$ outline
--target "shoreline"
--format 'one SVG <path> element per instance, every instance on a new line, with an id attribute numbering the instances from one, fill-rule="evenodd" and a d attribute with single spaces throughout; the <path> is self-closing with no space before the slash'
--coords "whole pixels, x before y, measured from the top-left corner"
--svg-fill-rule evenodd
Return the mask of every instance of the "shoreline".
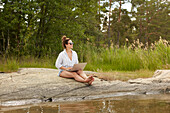
<path id="1" fill-rule="evenodd" d="M 130 95 L 139 95 L 162 94 L 170 94 L 170 70 L 157 70 L 152 78 L 140 78 L 132 80 L 124 81 L 115 80 L 113 81 L 108 81 L 102 80 L 96 77 L 95 76 L 95 80 L 92 85 L 93 86 L 90 86 L 85 83 L 81 83 L 77 82 L 73 79 L 69 79 L 63 78 L 57 76 L 59 70 L 55 69 L 41 68 L 21 68 L 18 72 L 8 73 L 0 73 L 0 106 L 7 105 L 16 105 L 20 104 L 22 105 L 38 103 L 47 102 L 56 102 L 75 101 L 90 100 L 103 98 L 107 98 L 119 96 Z M 87 74 L 94 74 L 94 72 L 86 71 L 84 72 Z"/>

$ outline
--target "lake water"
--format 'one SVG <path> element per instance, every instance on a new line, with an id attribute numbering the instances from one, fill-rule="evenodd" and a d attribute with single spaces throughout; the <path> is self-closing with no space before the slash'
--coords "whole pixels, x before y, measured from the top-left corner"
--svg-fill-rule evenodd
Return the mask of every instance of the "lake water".
<path id="1" fill-rule="evenodd" d="M 60 103 L 55 102 L 43 103 L 31 105 L 17 106 L 1 106 L 0 109 L 0 113 L 170 113 L 170 94 L 162 94 L 160 95 L 138 95 L 134 96 L 134 95 L 116 97 L 112 98 L 108 98 L 93 100 L 88 101 L 72 102 L 58 102 Z"/>

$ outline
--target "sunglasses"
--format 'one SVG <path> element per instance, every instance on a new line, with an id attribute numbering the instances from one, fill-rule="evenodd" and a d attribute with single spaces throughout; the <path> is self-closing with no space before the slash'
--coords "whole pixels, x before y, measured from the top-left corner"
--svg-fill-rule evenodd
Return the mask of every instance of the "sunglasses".
<path id="1" fill-rule="evenodd" d="M 67 44 L 73 45 L 75 43 L 71 42 L 73 43 L 69 43 Z"/>

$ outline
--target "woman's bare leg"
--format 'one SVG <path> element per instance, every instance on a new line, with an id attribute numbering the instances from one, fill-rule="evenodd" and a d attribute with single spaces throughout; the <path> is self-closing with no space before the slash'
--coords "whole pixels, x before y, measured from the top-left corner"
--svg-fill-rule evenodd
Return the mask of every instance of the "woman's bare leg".
<path id="1" fill-rule="evenodd" d="M 90 78 L 92 79 L 88 82 L 90 86 L 94 80 L 93 76 L 86 77 L 88 76 L 82 71 L 84 70 L 80 70 L 76 72 L 78 73 L 77 74 L 81 76 L 81 77 L 85 79 Z"/>
<path id="2" fill-rule="evenodd" d="M 60 75 L 60 77 L 67 78 L 73 78 L 77 81 L 82 82 L 87 82 L 91 81 L 91 78 L 84 79 L 75 72 L 62 71 Z"/>
<path id="3" fill-rule="evenodd" d="M 91 81 L 88 82 L 89 85 L 91 85 L 94 80 L 93 76 L 91 80 Z"/>
<path id="4" fill-rule="evenodd" d="M 89 78 L 87 76 L 83 71 L 84 70 L 78 70 L 77 73 L 79 75 L 83 78 L 85 79 Z"/>

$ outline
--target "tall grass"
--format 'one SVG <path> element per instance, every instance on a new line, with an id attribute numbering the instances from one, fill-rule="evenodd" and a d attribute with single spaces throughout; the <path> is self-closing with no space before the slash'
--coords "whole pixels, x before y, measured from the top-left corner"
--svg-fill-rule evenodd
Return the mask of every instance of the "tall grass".
<path id="1" fill-rule="evenodd" d="M 10 72 L 17 71 L 19 67 L 19 63 L 17 62 L 16 58 L 11 58 L 5 59 L 7 58 L 1 58 L 0 61 L 0 72 Z"/>
<path id="2" fill-rule="evenodd" d="M 79 47 L 74 49 L 77 51 L 79 57 L 79 61 L 82 62 L 86 62 L 88 63 L 85 69 L 87 70 L 96 71 L 132 71 L 144 69 L 145 70 L 151 70 L 153 71 L 157 69 L 170 69 L 170 48 L 169 44 L 170 43 L 165 40 L 160 39 L 159 41 L 154 43 L 155 44 L 151 44 L 150 48 L 148 48 L 147 43 L 145 47 L 144 44 L 140 43 L 139 40 L 135 41 L 131 45 L 120 48 L 113 48 L 107 49 L 103 47 L 99 48 L 98 48 L 91 44 L 83 45 L 79 45 Z M 56 56 L 48 56 L 39 58 L 28 56 L 22 56 L 24 57 L 17 58 L 13 58 L 13 57 L 5 59 L 6 58 L 0 58 L 0 72 L 8 72 L 17 71 L 19 67 L 20 68 L 26 67 L 47 68 L 55 68 L 55 66 Z"/>
<path id="3" fill-rule="evenodd" d="M 2 58 L 0 60 L 0 72 L 11 72 L 16 71 L 20 68 L 55 68 L 55 60 L 56 60 L 53 56 L 53 58 L 46 57 L 40 58 L 34 57 L 27 56 L 23 57 L 20 57 L 18 60 L 16 57 L 6 58 L 8 59 Z"/>
<path id="4" fill-rule="evenodd" d="M 84 47 L 83 51 L 81 51 L 80 56 L 82 56 L 84 57 L 79 59 L 84 59 L 85 62 L 88 62 L 88 64 L 86 68 L 87 70 L 98 71 L 96 70 L 109 71 L 117 70 L 122 71 L 133 71 L 142 69 L 151 70 L 161 69 L 163 68 L 170 69 L 170 47 L 167 41 L 165 40 L 160 39 L 159 41 L 154 44 L 149 48 L 143 44 L 138 41 L 140 40 L 134 41 L 134 43 L 128 47 L 119 48 L 112 48 L 108 49 L 100 48 L 96 48 L 93 46 L 88 45 Z"/>
<path id="5" fill-rule="evenodd" d="M 30 57 L 26 56 L 28 57 L 23 57 L 19 59 L 19 66 L 22 67 L 28 67 L 43 68 L 55 68 L 55 58 L 47 57 L 36 58 L 38 57 L 32 57 L 28 56 Z"/>

